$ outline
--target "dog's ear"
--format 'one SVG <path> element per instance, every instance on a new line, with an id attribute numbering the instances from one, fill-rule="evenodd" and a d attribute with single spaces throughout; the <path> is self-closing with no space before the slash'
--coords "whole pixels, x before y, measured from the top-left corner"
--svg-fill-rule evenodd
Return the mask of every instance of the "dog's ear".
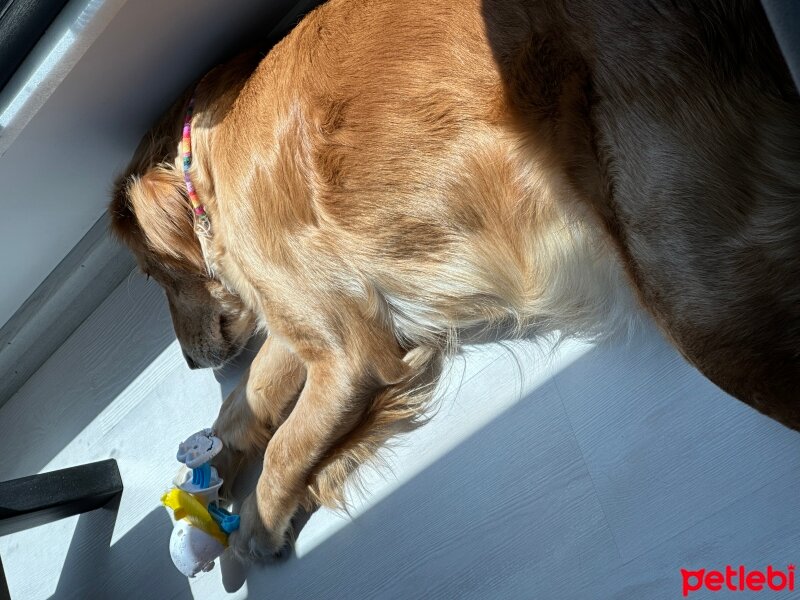
<path id="1" fill-rule="evenodd" d="M 128 178 L 113 199 L 111 208 L 113 227 L 116 234 L 130 245 L 130 236 L 135 236 L 150 250 L 164 259 L 173 259 L 184 268 L 193 267 L 205 272 L 205 263 L 200 245 L 195 232 L 194 218 L 190 202 L 185 190 L 183 179 L 173 166 L 165 165 L 151 168 L 142 176 Z"/>
<path id="2" fill-rule="evenodd" d="M 128 193 L 128 186 L 131 180 L 130 176 L 121 176 L 115 181 L 108 210 L 110 221 L 110 228 L 113 235 L 126 244 L 131 245 L 132 239 L 137 233 L 138 229 L 138 224 L 133 213 Z"/>

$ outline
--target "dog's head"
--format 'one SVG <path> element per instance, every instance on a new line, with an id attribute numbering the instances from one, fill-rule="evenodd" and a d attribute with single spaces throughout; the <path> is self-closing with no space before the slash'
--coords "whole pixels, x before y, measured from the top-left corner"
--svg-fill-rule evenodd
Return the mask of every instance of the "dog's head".
<path id="1" fill-rule="evenodd" d="M 255 317 L 239 298 L 209 273 L 195 229 L 193 215 L 182 177 L 173 164 L 168 162 L 148 166 L 149 161 L 136 156 L 129 171 L 116 182 L 109 210 L 114 234 L 131 249 L 142 271 L 160 284 L 165 290 L 174 327 L 188 365 L 193 368 L 218 367 L 236 355 L 254 332 Z M 153 152 L 141 146 L 137 154 Z"/>

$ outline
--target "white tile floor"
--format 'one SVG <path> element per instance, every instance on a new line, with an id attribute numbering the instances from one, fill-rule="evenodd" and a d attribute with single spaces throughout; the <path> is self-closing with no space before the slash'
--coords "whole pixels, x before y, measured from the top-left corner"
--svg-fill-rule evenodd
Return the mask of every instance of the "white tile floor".
<path id="1" fill-rule="evenodd" d="M 166 306 L 159 288 L 134 275 L 105 302 L 0 411 L 0 480 L 110 457 L 118 459 L 125 487 L 118 513 L 98 511 L 0 539 L 0 550 L 13 599 L 332 598 L 640 599 L 681 597 L 681 569 L 743 564 L 752 569 L 800 561 L 800 437 L 724 395 L 689 366 L 652 330 L 643 332 L 629 343 L 599 348 L 568 342 L 547 362 L 528 344 L 477 347 L 454 361 L 442 389 L 442 407 L 431 423 L 400 441 L 391 456 L 393 474 L 369 474 L 367 496 L 356 498 L 349 518 L 323 510 L 313 515 L 299 537 L 295 557 L 282 565 L 245 571 L 225 560 L 211 573 L 187 582 L 172 566 L 166 549 L 172 523 L 158 499 L 175 472 L 174 449 L 180 438 L 212 422 L 224 393 L 236 379 L 235 367 L 216 379 L 211 371 L 189 372 L 174 340 Z M 751 597 L 788 598 L 790 594 L 769 591 Z M 724 593 L 697 593 L 690 597 L 724 598 Z"/>

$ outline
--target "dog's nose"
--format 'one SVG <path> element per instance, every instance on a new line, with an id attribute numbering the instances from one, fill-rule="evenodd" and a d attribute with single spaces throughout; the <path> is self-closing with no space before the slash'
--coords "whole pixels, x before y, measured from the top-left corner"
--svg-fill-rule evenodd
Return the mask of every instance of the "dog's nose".
<path id="1" fill-rule="evenodd" d="M 185 360 L 190 369 L 195 369 L 199 368 L 199 367 L 195 361 L 191 358 L 185 350 L 182 350 L 182 353 Z"/>

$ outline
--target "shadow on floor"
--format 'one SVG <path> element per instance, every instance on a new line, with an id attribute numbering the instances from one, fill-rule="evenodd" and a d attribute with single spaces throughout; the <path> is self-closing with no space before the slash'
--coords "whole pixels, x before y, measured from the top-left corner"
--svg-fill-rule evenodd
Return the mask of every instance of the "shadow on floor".
<path id="1" fill-rule="evenodd" d="M 161 291 L 155 283 L 145 281 L 144 277 L 133 274 L 120 285 L 3 407 L 4 426 L 17 430 L 41 432 L 36 443 L 27 445 L 24 452 L 3 452 L 0 458 L 0 478 L 7 479 L 38 473 L 62 450 L 66 447 L 140 376 L 174 340 L 169 313 Z M 120 315 L 120 306 L 129 309 Z"/>
<path id="2" fill-rule="evenodd" d="M 726 544 L 736 544 L 741 562 L 786 561 L 785 551 L 800 534 L 791 506 L 774 505 L 766 512 L 755 495 L 772 485 L 786 487 L 787 478 L 800 471 L 800 437 L 722 393 L 682 360 L 662 339 L 635 339 L 629 346 L 596 348 L 556 374 L 394 492 L 302 556 L 277 565 L 251 568 L 244 573 L 250 595 L 292 598 L 592 598 L 594 586 L 616 571 L 621 579 L 603 584 L 610 593 L 637 578 L 640 589 L 680 590 L 679 567 L 701 557 L 708 564 L 731 561 Z M 733 506 L 759 516 L 749 546 L 746 532 L 704 526 L 705 521 Z M 648 555 L 677 538 L 658 565 L 659 572 L 648 573 Z M 781 531 L 770 550 L 759 542 L 758 527 Z M 634 559 L 641 559 L 641 573 L 635 567 L 621 568 Z"/>
<path id="3" fill-rule="evenodd" d="M 247 584 L 248 596 L 288 599 L 433 598 L 623 598 L 633 584 L 639 597 L 666 597 L 680 586 L 678 567 L 688 564 L 784 563 L 800 538 L 795 502 L 770 502 L 775 484 L 779 499 L 792 493 L 790 474 L 800 472 L 800 437 L 724 395 L 681 359 L 659 338 L 644 336 L 627 345 L 593 349 L 533 389 L 382 500 L 297 557 L 277 565 L 244 569 L 224 555 L 220 563 L 224 589 L 234 591 Z M 194 589 L 172 566 L 168 551 L 169 516 L 158 507 L 109 549 L 114 517 L 100 511 L 81 516 L 53 599 L 78 598 L 206 597 L 204 585 Z M 467 404 L 463 393 L 455 402 L 459 411 L 492 404 L 501 372 L 489 367 L 461 385 L 484 389 Z M 218 374 L 222 392 L 229 390 L 248 361 L 245 353 L 235 368 Z M 241 498 L 254 486 L 258 464 L 238 482 L 236 495 Z M 312 515 L 309 530 L 324 515 Z M 747 514 L 747 528 L 736 526 Z"/>
<path id="4" fill-rule="evenodd" d="M 110 503 L 107 507 L 83 514 L 79 518 L 59 580 L 57 588 L 50 600 L 79 599 L 146 598 L 172 598 L 185 590 L 185 597 L 191 597 L 188 581 L 174 568 L 169 555 L 169 536 L 172 529 L 172 523 L 165 509 L 157 507 L 112 546 L 111 542 L 116 516 L 116 505 Z M 134 590 L 126 586 L 136 585 Z"/>

